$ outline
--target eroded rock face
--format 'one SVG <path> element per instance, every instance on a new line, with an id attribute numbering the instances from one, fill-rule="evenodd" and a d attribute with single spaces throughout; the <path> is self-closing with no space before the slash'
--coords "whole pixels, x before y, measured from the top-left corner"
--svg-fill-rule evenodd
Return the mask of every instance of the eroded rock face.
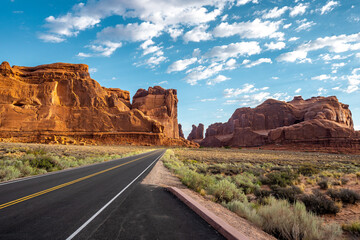
<path id="1" fill-rule="evenodd" d="M 258 146 L 266 144 L 281 143 L 307 142 L 310 143 L 314 141 L 318 143 L 331 139 L 337 139 L 340 141 L 345 138 L 358 138 L 357 134 L 354 130 L 351 112 L 346 104 L 340 103 L 336 97 L 314 97 L 310 99 L 304 100 L 300 97 L 295 97 L 291 102 L 284 102 L 270 99 L 255 108 L 238 108 L 226 123 L 217 123 L 210 125 L 206 131 L 206 137 L 200 144 L 204 146 L 232 146 L 236 147 L 243 146 Z"/>
<path id="2" fill-rule="evenodd" d="M 194 125 L 192 125 L 192 130 L 189 135 L 187 139 L 190 140 L 202 140 L 204 137 L 204 126 L 201 122 L 198 126 Z"/>
<path id="3" fill-rule="evenodd" d="M 133 109 L 138 109 L 146 115 L 156 120 L 161 123 L 164 127 L 163 132 L 165 136 L 172 138 L 179 138 L 179 133 L 177 115 L 177 105 L 178 101 L 177 96 L 177 91 L 174 89 L 164 89 L 158 85 L 154 87 L 149 87 L 148 90 L 143 89 L 139 89 L 134 96 L 132 105 Z"/>
<path id="4" fill-rule="evenodd" d="M 182 125 L 180 124 L 178 124 L 179 132 L 179 137 L 185 139 L 184 134 L 182 129 Z"/>
<path id="5" fill-rule="evenodd" d="M 90 78 L 87 65 L 79 64 L 56 63 L 34 67 L 22 67 L 16 66 L 10 67 L 9 63 L 3 62 L 0 66 L 0 135 L 13 137 L 36 133 L 41 134 L 45 133 L 67 135 L 95 133 L 152 133 L 159 134 L 164 138 L 178 138 L 177 105 L 176 90 L 166 90 L 159 87 L 149 88 L 149 92 L 140 90 L 136 96 L 134 106 L 130 102 L 130 93 L 121 89 L 101 87 L 99 83 Z"/>

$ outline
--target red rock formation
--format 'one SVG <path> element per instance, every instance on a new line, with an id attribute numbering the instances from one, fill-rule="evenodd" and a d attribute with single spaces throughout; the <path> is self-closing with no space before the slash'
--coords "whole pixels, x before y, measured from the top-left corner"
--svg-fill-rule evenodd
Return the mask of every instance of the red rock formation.
<path id="1" fill-rule="evenodd" d="M 119 89 L 101 87 L 99 83 L 89 77 L 88 65 L 59 63 L 30 67 L 10 66 L 6 61 L 0 65 L 0 137 L 13 139 L 25 142 L 29 139 L 36 141 L 48 139 L 48 136 L 70 136 L 74 138 L 78 136 L 88 136 L 99 134 L 115 133 L 119 135 L 124 134 L 131 137 L 125 137 L 129 143 L 136 143 L 136 136 L 151 133 L 159 135 L 157 143 L 171 143 L 173 138 L 178 138 L 177 117 L 177 105 L 176 90 L 167 90 L 157 87 L 147 93 L 148 97 L 141 98 L 137 96 L 135 106 L 131 105 L 129 92 Z M 150 137 L 143 137 L 151 144 Z M 140 144 L 142 137 L 137 137 Z M 182 144 L 187 145 L 186 140 Z M 179 141 L 174 139 L 174 143 Z M 154 101 L 149 100 L 151 97 Z"/>
<path id="2" fill-rule="evenodd" d="M 304 101 L 301 97 L 296 97 L 290 102 L 284 102 L 270 99 L 255 108 L 240 108 L 236 110 L 227 123 L 217 123 L 210 125 L 206 131 L 206 137 L 200 144 L 204 146 L 258 146 L 266 144 L 287 144 L 297 142 L 322 145 L 330 144 L 335 145 L 341 145 L 341 142 L 347 142 L 345 145 L 352 148 L 360 147 L 358 144 L 359 135 L 354 131 L 351 112 L 346 104 L 341 104 L 335 96 L 331 97 L 315 97 Z M 336 140 L 340 144 L 333 144 Z M 348 143 L 352 141 L 354 144 Z"/>
<path id="3" fill-rule="evenodd" d="M 172 138 L 179 138 L 179 133 L 177 117 L 177 105 L 178 101 L 177 96 L 177 91 L 174 89 L 168 89 L 166 90 L 159 86 L 149 87 L 147 91 L 143 89 L 139 89 L 134 96 L 132 105 L 133 109 L 138 109 L 146 115 L 162 123 L 164 127 L 163 131 L 166 136 Z"/>
<path id="4" fill-rule="evenodd" d="M 180 124 L 178 124 L 179 132 L 179 137 L 185 139 L 184 134 L 182 129 L 182 125 Z"/>
<path id="5" fill-rule="evenodd" d="M 189 135 L 187 139 L 190 140 L 202 140 L 204 135 L 204 126 L 201 122 L 198 126 L 192 125 L 192 130 Z"/>

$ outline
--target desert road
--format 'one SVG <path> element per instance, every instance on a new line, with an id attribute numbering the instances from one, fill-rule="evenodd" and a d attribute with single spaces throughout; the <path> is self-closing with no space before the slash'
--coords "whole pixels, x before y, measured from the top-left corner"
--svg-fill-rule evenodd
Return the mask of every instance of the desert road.
<path id="1" fill-rule="evenodd" d="M 182 228 L 201 232 L 210 239 L 222 238 L 214 230 L 208 227 L 206 223 L 199 219 L 178 201 L 163 190 L 155 190 L 144 187 L 139 183 L 147 174 L 164 153 L 166 150 L 158 150 L 138 155 L 88 166 L 56 172 L 49 174 L 0 184 L 0 239 L 114 239 L 114 232 L 101 230 L 111 228 L 119 235 L 119 231 L 127 238 L 135 239 L 143 233 L 138 231 L 154 231 L 160 236 L 162 230 L 171 235 L 171 231 L 166 229 L 170 227 L 180 229 L 176 224 L 180 224 Z M 156 214 L 155 209 L 161 211 L 163 220 L 143 222 L 139 229 L 138 219 L 143 213 L 152 219 Z M 116 224 L 121 217 L 127 223 L 134 221 L 125 229 L 116 229 Z M 191 224 L 191 228 L 184 225 L 184 222 Z M 160 202 L 172 207 L 160 206 Z M 168 226 L 173 218 L 173 226 Z M 158 221 L 158 226 L 151 226 Z M 140 210 L 135 217 L 133 213 Z M 146 226 L 152 227 L 146 230 Z"/>

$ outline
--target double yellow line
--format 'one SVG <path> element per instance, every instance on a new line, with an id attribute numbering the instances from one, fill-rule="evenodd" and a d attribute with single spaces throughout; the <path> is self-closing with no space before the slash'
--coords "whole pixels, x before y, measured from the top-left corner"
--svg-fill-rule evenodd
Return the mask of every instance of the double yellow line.
<path id="1" fill-rule="evenodd" d="M 107 172 L 125 165 L 139 160 L 152 155 L 156 153 L 157 152 L 155 152 L 148 155 L 138 158 L 122 164 L 103 170 L 86 176 L 81 178 L 76 179 L 72 181 L 47 189 L 27 196 L 11 201 L 0 205 L 0 209 L 4 209 L 5 208 L 16 204 L 45 194 L 65 187 L 76 183 L 90 178 L 101 174 Z"/>

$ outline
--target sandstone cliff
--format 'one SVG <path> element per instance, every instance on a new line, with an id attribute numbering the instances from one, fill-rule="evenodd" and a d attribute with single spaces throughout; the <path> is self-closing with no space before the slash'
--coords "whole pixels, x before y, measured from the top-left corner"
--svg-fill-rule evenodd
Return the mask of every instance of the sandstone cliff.
<path id="1" fill-rule="evenodd" d="M 201 122 L 198 126 L 194 125 L 192 125 L 192 130 L 187 138 L 187 139 L 191 141 L 192 140 L 197 140 L 199 141 L 203 139 L 204 137 L 204 126 Z"/>
<path id="2" fill-rule="evenodd" d="M 304 100 L 300 97 L 295 97 L 291 102 L 284 102 L 270 99 L 255 108 L 238 108 L 226 123 L 217 123 L 210 125 L 206 131 L 205 139 L 201 141 L 201 145 L 206 146 L 232 146 L 236 147 L 245 146 L 258 146 L 266 144 L 278 144 L 303 143 L 333 146 L 340 146 L 352 148 L 360 148 L 358 135 L 354 130 L 351 112 L 348 105 L 340 103 L 336 97 L 314 97 L 310 99 Z"/>
<path id="3" fill-rule="evenodd" d="M 185 138 L 184 135 L 182 128 L 182 125 L 180 124 L 178 124 L 179 132 L 179 137 L 184 139 Z"/>
<path id="4" fill-rule="evenodd" d="M 137 92 L 134 105 L 130 104 L 130 92 L 119 89 L 101 87 L 99 83 L 89 77 L 88 65 L 59 63 L 30 67 L 11 66 L 5 61 L 0 66 L 0 137 L 7 139 L 36 142 L 45 139 L 52 139 L 58 136 L 68 136 L 72 137 L 104 140 L 111 133 L 128 137 L 120 137 L 113 143 L 150 144 L 171 144 L 170 139 L 178 139 L 177 116 L 177 103 L 176 90 L 171 89 L 166 90 L 159 87 L 151 88 L 140 99 Z M 147 139 L 144 143 L 142 138 Z M 110 141 L 113 137 L 109 137 Z"/>

